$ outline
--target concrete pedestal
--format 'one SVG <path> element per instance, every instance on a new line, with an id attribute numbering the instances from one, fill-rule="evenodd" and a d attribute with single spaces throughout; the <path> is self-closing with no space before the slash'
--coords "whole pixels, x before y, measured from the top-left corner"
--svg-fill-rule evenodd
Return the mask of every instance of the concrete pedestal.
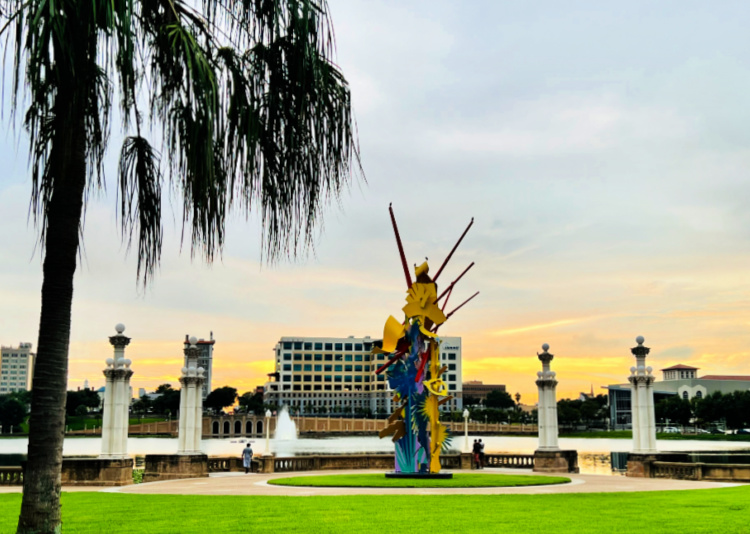
<path id="1" fill-rule="evenodd" d="M 578 457 L 576 450 L 536 450 L 534 454 L 534 472 L 557 473 L 579 473 L 579 469 L 577 461 Z"/>
<path id="2" fill-rule="evenodd" d="M 63 458 L 61 476 L 62 486 L 121 486 L 133 484 L 133 458 L 117 459 L 93 458 Z"/>
<path id="3" fill-rule="evenodd" d="M 626 476 L 631 477 L 636 477 L 651 478 L 651 463 L 659 459 L 658 454 L 647 454 L 631 453 L 628 455 Z"/>
<path id="4" fill-rule="evenodd" d="M 204 454 L 188 455 L 175 455 L 146 455 L 143 482 L 151 482 L 161 480 L 169 480 L 208 477 L 208 456 Z"/>

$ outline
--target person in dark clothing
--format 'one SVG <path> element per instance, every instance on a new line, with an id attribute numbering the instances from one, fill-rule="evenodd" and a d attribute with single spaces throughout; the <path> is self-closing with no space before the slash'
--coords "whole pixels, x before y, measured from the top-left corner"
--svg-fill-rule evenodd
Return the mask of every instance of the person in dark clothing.
<path id="1" fill-rule="evenodd" d="M 484 451 L 485 445 L 480 438 L 478 442 L 479 448 L 479 457 L 480 469 L 483 469 L 485 464 L 485 455 Z"/>
<path id="2" fill-rule="evenodd" d="M 475 469 L 480 469 L 480 446 L 478 442 L 479 441 L 475 439 L 473 445 L 472 451 L 473 457 L 473 463 L 475 467 Z"/>

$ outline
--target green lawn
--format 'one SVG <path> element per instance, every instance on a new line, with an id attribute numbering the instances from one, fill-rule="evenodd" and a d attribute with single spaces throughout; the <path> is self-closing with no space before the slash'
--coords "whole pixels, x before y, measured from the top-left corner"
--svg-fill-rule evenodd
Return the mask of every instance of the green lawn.
<path id="1" fill-rule="evenodd" d="M 403 488 L 488 487 L 506 487 L 570 483 L 570 478 L 521 475 L 477 474 L 454 473 L 453 479 L 402 479 L 387 478 L 382 474 L 333 475 L 325 476 L 301 476 L 271 479 L 267 482 L 274 485 L 295 486 L 348 487 L 380 487 Z"/>
<path id="2" fill-rule="evenodd" d="M 115 532 L 119 534 L 189 534 L 250 532 L 257 533 L 373 533 L 424 534 L 426 530 L 455 531 L 480 534 L 499 533 L 579 534 L 609 532 L 624 533 L 688 533 L 692 534 L 711 533 L 732 534 L 750 532 L 750 486 L 709 490 L 631 493 L 473 496 L 469 495 L 449 496 L 396 495 L 388 496 L 300 497 L 182 496 L 78 492 L 63 494 L 63 533 L 96 534 Z M 21 494 L 0 494 L 0 532 L 14 532 L 20 506 Z"/>

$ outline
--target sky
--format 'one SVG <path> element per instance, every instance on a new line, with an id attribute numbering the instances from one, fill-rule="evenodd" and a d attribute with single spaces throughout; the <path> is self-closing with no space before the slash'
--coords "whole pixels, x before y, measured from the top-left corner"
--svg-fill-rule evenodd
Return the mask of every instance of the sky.
<path id="1" fill-rule="evenodd" d="M 263 383 L 273 368 L 272 349 L 281 336 L 381 336 L 384 321 L 403 307 L 404 280 L 387 211 L 392 201 L 409 262 L 440 264 L 473 216 L 475 223 L 440 280 L 445 284 L 473 261 L 477 263 L 450 298 L 457 303 L 479 290 L 481 294 L 440 329 L 443 334 L 463 337 L 463 379 L 505 385 L 525 402 L 536 403 L 537 352 L 549 342 L 560 398 L 627 380 L 636 336 L 644 335 L 654 370 L 680 363 L 700 367 L 699 374 L 750 374 L 750 211 L 743 205 L 750 194 L 750 54 L 745 26 L 750 10 L 745 2 L 572 2 L 329 0 L 337 38 L 337 61 L 351 85 L 366 180 L 355 179 L 339 201 L 328 207 L 313 252 L 272 266 L 262 262 L 258 221 L 233 215 L 222 257 L 209 267 L 180 244 L 180 200 L 165 194 L 165 235 L 161 266 L 154 282 L 145 291 L 137 285 L 135 257 L 122 242 L 117 224 L 115 175 L 118 132 L 115 128 L 108 161 L 108 191 L 92 196 L 87 207 L 82 258 L 76 275 L 68 386 L 103 385 L 104 360 L 112 355 L 107 338 L 121 321 L 132 340 L 125 354 L 133 360 L 133 389 L 178 382 L 185 334 L 216 338 L 213 386 L 231 385 L 243 392 Z M 28 217 L 30 187 L 26 135 L 7 120 L 7 93 L 0 146 L 0 304 L 0 345 L 37 341 L 42 276 L 37 231 Z"/>

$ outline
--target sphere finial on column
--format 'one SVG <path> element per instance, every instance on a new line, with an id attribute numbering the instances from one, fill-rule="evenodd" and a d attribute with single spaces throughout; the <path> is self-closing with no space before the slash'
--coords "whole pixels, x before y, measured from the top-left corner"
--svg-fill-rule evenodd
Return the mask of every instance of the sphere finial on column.
<path id="1" fill-rule="evenodd" d="M 549 344 L 545 343 L 542 346 L 542 348 L 546 353 L 549 349 Z"/>
<path id="2" fill-rule="evenodd" d="M 120 335 L 124 332 L 125 328 L 125 325 L 121 323 L 118 323 L 115 327 L 116 332 Z"/>
<path id="3" fill-rule="evenodd" d="M 197 343 L 198 339 L 194 336 L 192 336 L 189 338 L 189 342 L 191 347 L 195 347 Z"/>
<path id="4" fill-rule="evenodd" d="M 636 341 L 639 346 L 643 345 L 643 344 L 645 341 L 644 337 L 642 335 L 638 335 L 640 336 L 637 336 Z"/>

